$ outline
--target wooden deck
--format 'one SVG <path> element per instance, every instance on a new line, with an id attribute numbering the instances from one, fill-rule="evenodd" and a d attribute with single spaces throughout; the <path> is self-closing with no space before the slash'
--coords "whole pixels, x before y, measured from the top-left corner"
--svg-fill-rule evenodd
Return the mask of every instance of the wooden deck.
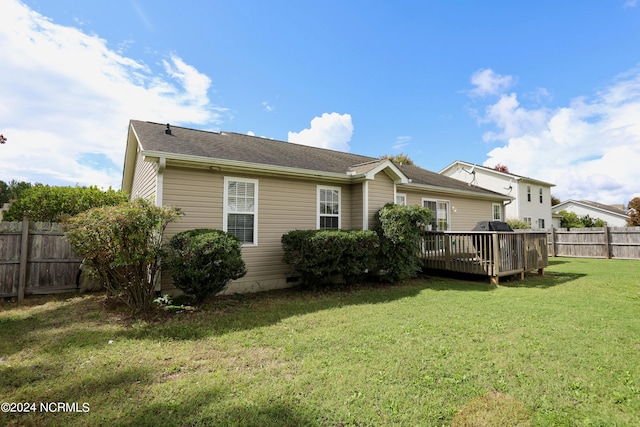
<path id="1" fill-rule="evenodd" d="M 547 232 L 436 232 L 426 231 L 423 236 L 422 253 L 425 268 L 451 271 L 489 276 L 491 283 L 498 284 L 499 277 L 518 274 L 523 278 L 526 271 L 537 270 L 540 275 L 548 264 Z"/>

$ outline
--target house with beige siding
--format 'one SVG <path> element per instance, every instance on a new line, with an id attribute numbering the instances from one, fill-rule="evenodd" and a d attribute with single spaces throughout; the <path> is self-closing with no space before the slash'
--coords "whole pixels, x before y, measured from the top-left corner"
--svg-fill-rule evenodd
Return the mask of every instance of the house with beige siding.
<path id="1" fill-rule="evenodd" d="M 122 189 L 133 198 L 153 199 L 157 205 L 181 207 L 184 217 L 167 228 L 165 238 L 185 230 L 196 228 L 216 228 L 234 234 L 242 241 L 242 255 L 249 273 L 228 286 L 226 293 L 262 291 L 290 286 L 295 280 L 290 267 L 282 262 L 281 235 L 293 229 L 372 229 L 375 225 L 377 211 L 388 202 L 429 207 L 433 212 L 433 222 L 427 226 L 434 230 L 467 231 L 479 221 L 493 219 L 496 206 L 503 210 L 511 197 L 478 187 L 411 165 L 405 165 L 382 159 L 235 133 L 205 131 L 156 123 L 132 120 L 129 125 L 123 173 Z M 161 291 L 168 292 L 172 289 L 171 279 L 166 273 L 162 278 Z"/>

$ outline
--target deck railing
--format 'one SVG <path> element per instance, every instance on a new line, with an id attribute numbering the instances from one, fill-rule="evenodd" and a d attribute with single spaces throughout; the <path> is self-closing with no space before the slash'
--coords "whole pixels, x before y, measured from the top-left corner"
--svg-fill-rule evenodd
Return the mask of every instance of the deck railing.
<path id="1" fill-rule="evenodd" d="M 492 283 L 497 283 L 500 276 L 519 274 L 523 277 L 526 270 L 537 270 L 541 275 L 548 264 L 547 237 L 545 232 L 446 232 L 437 232 L 427 231 L 423 233 L 422 256 L 425 268 L 446 270 L 465 273 L 486 275 L 490 277 Z"/>

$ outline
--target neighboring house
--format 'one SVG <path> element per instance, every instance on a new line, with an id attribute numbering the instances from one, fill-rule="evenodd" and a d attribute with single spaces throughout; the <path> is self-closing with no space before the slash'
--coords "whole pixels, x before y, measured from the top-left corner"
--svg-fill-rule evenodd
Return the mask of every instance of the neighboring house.
<path id="1" fill-rule="evenodd" d="M 629 218 L 624 209 L 617 206 L 608 205 L 586 200 L 569 200 L 553 206 L 552 209 L 555 214 L 562 211 L 572 212 L 579 216 L 589 215 L 592 219 L 600 219 L 606 222 L 608 226 L 617 227 L 623 227 L 627 226 L 627 219 Z"/>
<path id="2" fill-rule="evenodd" d="M 505 206 L 505 216 L 499 217 L 497 209 L 493 219 L 504 221 L 510 219 L 519 219 L 529 224 L 532 229 L 546 229 L 552 227 L 551 188 L 554 184 L 498 170 L 461 161 L 456 161 L 440 171 L 440 174 L 465 182 L 471 187 L 475 186 L 491 190 L 498 193 L 513 197 L 513 201 Z"/>
<path id="3" fill-rule="evenodd" d="M 492 191 L 475 187 L 413 165 L 402 165 L 375 158 L 234 133 L 202 131 L 142 121 L 130 121 L 124 164 L 122 189 L 132 197 L 153 198 L 157 205 L 169 205 L 181 208 L 185 215 L 180 221 L 168 225 L 165 238 L 192 228 L 216 228 L 235 234 L 243 243 L 242 252 L 248 271 L 246 276 L 230 284 L 226 293 L 267 290 L 288 286 L 295 281 L 290 267 L 282 262 L 281 236 L 292 229 L 372 229 L 375 225 L 377 211 L 387 203 L 427 206 L 433 210 L 434 218 L 430 228 L 459 231 L 470 230 L 479 221 L 493 219 L 495 214 L 511 198 Z M 172 288 L 170 278 L 164 275 L 161 285 L 165 291 Z"/>

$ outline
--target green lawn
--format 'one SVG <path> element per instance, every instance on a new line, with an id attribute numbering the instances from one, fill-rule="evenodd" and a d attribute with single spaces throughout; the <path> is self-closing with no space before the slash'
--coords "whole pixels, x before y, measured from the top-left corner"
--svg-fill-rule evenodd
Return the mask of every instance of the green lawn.
<path id="1" fill-rule="evenodd" d="M 291 290 L 219 299 L 192 313 L 160 314 L 146 320 L 132 319 L 122 308 L 106 304 L 102 296 L 31 297 L 23 304 L 0 302 L 0 402 L 35 402 L 37 412 L 28 414 L 0 414 L 0 425 L 217 426 L 439 426 L 462 425 L 583 426 L 640 426 L 640 261 L 554 258 L 544 277 L 529 274 L 525 281 L 504 281 L 496 289 L 484 281 L 431 276 L 396 286 L 370 286 L 362 289 L 318 292 Z M 43 413 L 39 403 L 64 402 L 73 412 Z"/>

